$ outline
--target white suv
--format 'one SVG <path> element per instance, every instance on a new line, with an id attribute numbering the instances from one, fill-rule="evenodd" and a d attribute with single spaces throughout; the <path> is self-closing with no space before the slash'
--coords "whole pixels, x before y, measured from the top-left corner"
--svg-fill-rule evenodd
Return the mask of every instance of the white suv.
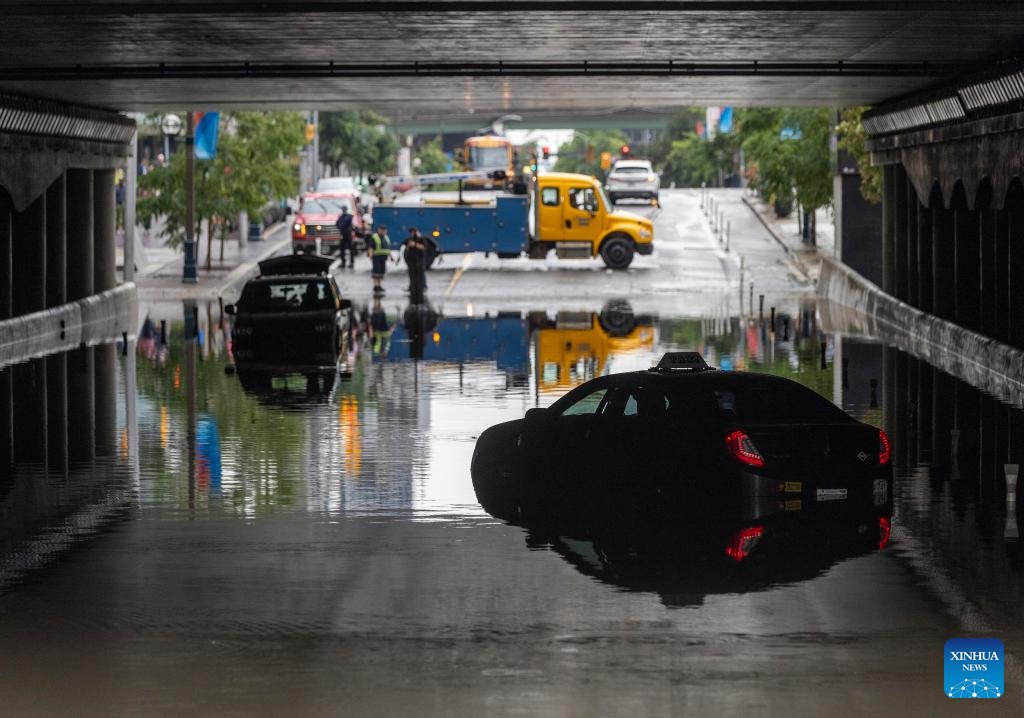
<path id="1" fill-rule="evenodd" d="M 609 199 L 613 204 L 620 199 L 627 198 L 653 199 L 659 201 L 660 176 L 654 171 L 650 161 L 646 160 L 620 160 L 613 165 L 606 181 L 606 189 Z"/>

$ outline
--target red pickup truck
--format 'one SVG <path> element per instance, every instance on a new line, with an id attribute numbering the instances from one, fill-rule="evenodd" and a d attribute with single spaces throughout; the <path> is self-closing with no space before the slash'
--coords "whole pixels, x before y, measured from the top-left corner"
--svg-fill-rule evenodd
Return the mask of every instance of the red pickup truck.
<path id="1" fill-rule="evenodd" d="M 320 239 L 320 253 L 325 254 L 340 252 L 340 236 L 336 223 L 343 207 L 347 207 L 353 215 L 353 228 L 356 241 L 362 236 L 365 227 L 362 208 L 355 193 L 336 192 L 338 193 L 312 193 L 304 195 L 299 209 L 295 215 L 292 228 L 292 245 L 293 253 L 317 253 L 316 242 Z"/>

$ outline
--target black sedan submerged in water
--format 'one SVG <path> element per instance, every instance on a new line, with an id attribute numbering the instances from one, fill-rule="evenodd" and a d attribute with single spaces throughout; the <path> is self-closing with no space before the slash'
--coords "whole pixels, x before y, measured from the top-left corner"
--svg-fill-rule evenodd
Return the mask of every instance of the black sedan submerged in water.
<path id="1" fill-rule="evenodd" d="M 892 488 L 891 449 L 885 432 L 856 420 L 813 391 L 793 381 L 769 375 L 713 370 L 697 352 L 669 353 L 651 370 L 600 377 L 575 388 L 549 407 L 530 409 L 524 419 L 494 425 L 479 436 L 470 467 L 477 495 L 485 509 L 496 516 L 528 527 L 556 523 L 561 533 L 590 534 L 595 527 L 616 524 L 645 527 L 645 540 L 654 535 L 685 540 L 695 531 L 704 539 L 712 538 L 723 555 L 739 562 L 776 542 L 778 532 L 800 535 L 811 528 L 820 536 L 854 535 L 877 548 L 889 539 Z"/>

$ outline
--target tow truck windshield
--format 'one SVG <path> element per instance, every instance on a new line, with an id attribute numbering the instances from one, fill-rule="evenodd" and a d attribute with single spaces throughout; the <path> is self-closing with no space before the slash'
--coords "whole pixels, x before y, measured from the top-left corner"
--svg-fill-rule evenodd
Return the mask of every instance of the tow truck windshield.
<path id="1" fill-rule="evenodd" d="M 509 160 L 507 147 L 484 147 L 474 146 L 470 148 L 470 166 L 475 170 L 484 170 L 507 169 Z"/>

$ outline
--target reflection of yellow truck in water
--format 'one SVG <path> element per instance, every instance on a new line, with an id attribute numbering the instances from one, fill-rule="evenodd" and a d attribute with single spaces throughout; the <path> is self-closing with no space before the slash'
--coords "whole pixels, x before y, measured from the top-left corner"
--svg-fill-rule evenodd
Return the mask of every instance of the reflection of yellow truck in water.
<path id="1" fill-rule="evenodd" d="M 533 364 L 538 392 L 561 392 L 607 371 L 609 362 L 616 356 L 653 351 L 656 336 L 654 318 L 635 314 L 624 300 L 607 303 L 600 312 L 582 311 L 559 311 L 553 319 L 547 312 L 500 311 L 495 315 L 464 317 L 443 317 L 432 311 L 422 314 L 407 311 L 391 336 L 392 350 L 384 360 L 391 362 L 419 360 L 464 364 L 478 361 L 494 362 L 512 386 L 527 386 Z M 418 326 L 409 325 L 417 316 L 421 320 Z M 531 362 L 531 346 L 535 358 Z"/>
<path id="2" fill-rule="evenodd" d="M 535 336 L 537 381 L 538 391 L 563 391 L 603 374 L 614 355 L 653 350 L 656 332 L 650 317 L 634 316 L 628 305 L 610 304 L 599 314 L 588 312 L 559 312 L 553 322 L 545 318 L 544 322 L 536 315 L 531 315 L 531 323 L 537 326 Z"/>

